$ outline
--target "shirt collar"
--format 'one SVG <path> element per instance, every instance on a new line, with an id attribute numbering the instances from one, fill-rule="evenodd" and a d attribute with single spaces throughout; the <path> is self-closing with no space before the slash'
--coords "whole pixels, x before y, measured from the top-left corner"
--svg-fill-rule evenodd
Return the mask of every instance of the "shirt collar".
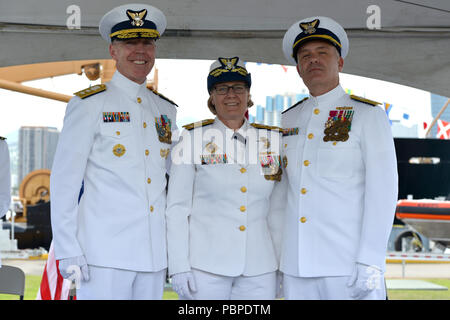
<path id="1" fill-rule="evenodd" d="M 248 121 L 245 117 L 244 119 L 244 122 L 242 126 L 237 130 L 236 131 L 237 134 L 239 134 L 245 138 L 246 136 L 249 125 Z M 218 128 L 225 131 L 228 130 L 229 130 L 232 132 L 234 132 L 234 130 L 228 127 L 216 116 L 215 120 L 215 124 L 217 124 Z"/>
<path id="2" fill-rule="evenodd" d="M 137 83 L 129 79 L 123 75 L 117 70 L 116 70 L 110 82 L 121 90 L 123 90 L 126 96 L 127 96 L 134 100 L 140 94 L 142 94 L 143 90 L 146 89 L 146 80 L 145 82 L 141 84 L 137 84 Z"/>
<path id="3" fill-rule="evenodd" d="M 318 96 L 315 97 L 310 94 L 310 98 L 313 103 L 318 104 L 325 103 L 334 100 L 338 99 L 346 93 L 339 83 L 335 88 L 328 92 L 322 95 Z"/>

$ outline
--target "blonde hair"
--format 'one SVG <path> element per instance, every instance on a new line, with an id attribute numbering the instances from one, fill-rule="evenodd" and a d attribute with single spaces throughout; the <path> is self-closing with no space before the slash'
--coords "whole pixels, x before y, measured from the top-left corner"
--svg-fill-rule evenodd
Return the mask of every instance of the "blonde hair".
<path id="1" fill-rule="evenodd" d="M 217 115 L 216 108 L 215 110 L 215 106 L 212 102 L 212 97 L 211 94 L 207 101 L 207 105 L 210 111 L 215 115 Z M 248 109 L 249 108 L 254 105 L 253 100 L 252 102 L 251 97 L 249 93 L 249 97 L 247 105 Z"/>

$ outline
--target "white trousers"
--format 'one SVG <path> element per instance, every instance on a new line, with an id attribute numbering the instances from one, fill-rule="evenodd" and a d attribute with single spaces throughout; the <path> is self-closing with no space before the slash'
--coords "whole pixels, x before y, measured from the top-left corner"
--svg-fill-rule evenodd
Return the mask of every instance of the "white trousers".
<path id="1" fill-rule="evenodd" d="M 284 274 L 282 283 L 284 295 L 286 300 L 352 300 L 350 289 L 347 285 L 350 276 L 334 277 L 313 277 L 309 278 L 303 277 L 296 277 Z M 386 291 L 384 283 L 384 278 L 382 278 L 380 282 L 380 286 L 369 293 L 363 300 L 386 300 Z"/>
<path id="2" fill-rule="evenodd" d="M 82 281 L 79 288 L 75 291 L 77 300 L 161 300 L 163 295 L 166 273 L 166 269 L 156 272 L 137 272 L 128 270 L 100 267 L 89 265 L 89 277 L 91 279 L 87 282 Z"/>
<path id="3" fill-rule="evenodd" d="M 256 276 L 239 276 L 233 277 L 218 275 L 194 269 L 192 271 L 194 277 L 197 290 L 196 292 L 191 292 L 195 300 L 270 300 L 275 299 L 276 289 L 276 272 L 272 272 Z M 180 300 L 186 300 L 186 297 L 180 296 Z"/>

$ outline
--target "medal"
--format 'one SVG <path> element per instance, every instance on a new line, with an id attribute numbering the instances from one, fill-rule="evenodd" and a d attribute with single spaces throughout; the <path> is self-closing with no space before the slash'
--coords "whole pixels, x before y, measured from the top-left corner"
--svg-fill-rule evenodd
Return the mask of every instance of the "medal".
<path id="1" fill-rule="evenodd" d="M 281 181 L 282 170 L 281 167 L 281 157 L 279 156 L 273 156 L 272 154 L 268 153 L 260 153 L 260 162 L 264 176 L 266 180 L 279 181 Z"/>
<path id="2" fill-rule="evenodd" d="M 288 128 L 282 129 L 282 133 L 283 137 L 285 136 L 298 135 L 299 131 L 299 128 L 297 127 L 295 128 Z"/>
<path id="3" fill-rule="evenodd" d="M 155 127 L 158 134 L 159 141 L 165 143 L 170 144 L 172 143 L 171 138 L 172 135 L 171 130 L 171 120 L 166 116 L 168 115 L 161 115 L 161 117 L 159 118 L 155 117 Z"/>
<path id="4" fill-rule="evenodd" d="M 160 153 L 161 157 L 167 159 L 168 156 L 170 152 L 170 149 L 160 149 Z"/>
<path id="5" fill-rule="evenodd" d="M 203 165 L 218 164 L 226 164 L 227 162 L 227 158 L 226 154 L 207 154 L 205 155 L 200 155 L 201 164 Z"/>
<path id="6" fill-rule="evenodd" d="M 207 145 L 206 143 L 205 150 L 211 154 L 214 154 L 217 150 L 218 146 L 212 142 L 209 142 Z"/>
<path id="7" fill-rule="evenodd" d="M 103 112 L 103 121 L 104 123 L 117 122 L 130 122 L 130 117 L 129 112 Z"/>
<path id="8" fill-rule="evenodd" d="M 351 123 L 354 112 L 353 107 L 337 107 L 336 110 L 331 110 L 327 121 L 325 124 L 324 136 L 323 141 L 347 141 L 349 137 L 349 133 L 351 128 Z"/>

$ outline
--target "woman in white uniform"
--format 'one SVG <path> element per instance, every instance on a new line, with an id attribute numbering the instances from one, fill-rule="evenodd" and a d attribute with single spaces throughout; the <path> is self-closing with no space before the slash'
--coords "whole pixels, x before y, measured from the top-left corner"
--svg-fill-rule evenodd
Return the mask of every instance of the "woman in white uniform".
<path id="1" fill-rule="evenodd" d="M 250 96 L 251 77 L 239 57 L 229 58 L 220 58 L 212 64 L 208 76 L 209 108 L 216 117 L 185 126 L 178 144 L 173 150 L 166 212 L 167 226 L 169 273 L 172 277 L 172 286 L 181 299 L 274 299 L 276 294 L 279 251 L 282 221 L 281 196 L 273 193 L 274 187 L 283 178 L 280 151 L 281 134 L 279 128 L 248 123 L 245 114 L 252 104 Z"/>

